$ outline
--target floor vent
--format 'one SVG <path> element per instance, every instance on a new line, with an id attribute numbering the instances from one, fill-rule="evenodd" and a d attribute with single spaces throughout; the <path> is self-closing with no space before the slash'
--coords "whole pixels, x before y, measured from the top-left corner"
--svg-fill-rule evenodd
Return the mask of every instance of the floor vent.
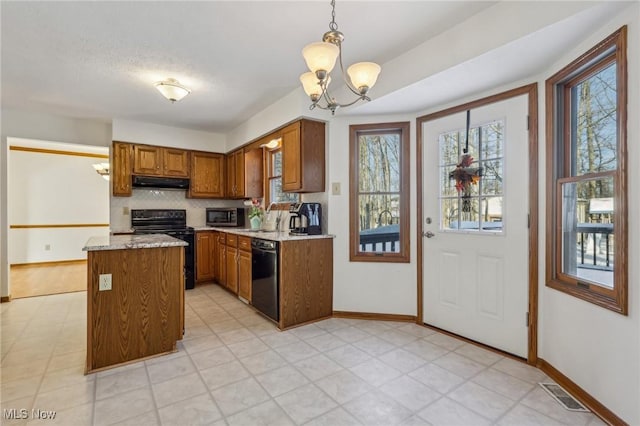
<path id="1" fill-rule="evenodd" d="M 567 410 L 577 412 L 588 412 L 590 411 L 586 408 L 579 402 L 575 399 L 560 386 L 554 383 L 539 383 L 540 386 L 553 398 L 559 403 Z"/>

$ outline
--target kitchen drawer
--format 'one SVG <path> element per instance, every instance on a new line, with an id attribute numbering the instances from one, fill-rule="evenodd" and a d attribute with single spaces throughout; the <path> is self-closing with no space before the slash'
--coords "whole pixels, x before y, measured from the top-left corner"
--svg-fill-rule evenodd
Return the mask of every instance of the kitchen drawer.
<path id="1" fill-rule="evenodd" d="M 226 239 L 227 233 L 223 232 L 220 232 L 219 235 L 219 243 L 224 244 L 226 244 Z"/>
<path id="2" fill-rule="evenodd" d="M 228 233 L 226 239 L 226 245 L 232 247 L 237 247 L 238 240 L 238 236 L 234 234 L 232 234 Z"/>
<path id="3" fill-rule="evenodd" d="M 249 251 L 250 253 L 251 249 L 251 237 L 242 236 L 238 236 L 238 246 L 240 250 Z"/>

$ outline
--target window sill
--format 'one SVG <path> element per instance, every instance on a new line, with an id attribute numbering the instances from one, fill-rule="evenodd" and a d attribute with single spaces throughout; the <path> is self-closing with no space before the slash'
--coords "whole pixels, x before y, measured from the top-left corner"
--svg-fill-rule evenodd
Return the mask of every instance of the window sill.
<path id="1" fill-rule="evenodd" d="M 615 296 L 614 290 L 610 290 L 612 295 L 603 294 L 603 291 L 608 292 L 607 290 L 603 288 L 599 291 L 595 291 L 591 288 L 597 285 L 592 284 L 585 288 L 579 287 L 575 284 L 569 283 L 555 279 L 546 281 L 546 286 L 561 292 L 617 313 L 626 316 L 628 315 L 628 310 L 626 302 Z"/>

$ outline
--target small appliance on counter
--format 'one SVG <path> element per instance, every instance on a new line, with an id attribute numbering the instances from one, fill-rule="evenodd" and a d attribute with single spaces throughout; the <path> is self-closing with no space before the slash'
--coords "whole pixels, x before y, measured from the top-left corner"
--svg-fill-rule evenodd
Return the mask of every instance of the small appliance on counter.
<path id="1" fill-rule="evenodd" d="M 291 205 L 289 210 L 290 216 L 289 228 L 291 235 L 318 235 L 322 234 L 322 228 L 321 224 L 322 218 L 322 209 L 320 203 L 296 203 Z"/>
<path id="2" fill-rule="evenodd" d="M 214 227 L 240 227 L 244 226 L 245 220 L 245 208 L 206 208 L 206 225 Z"/>

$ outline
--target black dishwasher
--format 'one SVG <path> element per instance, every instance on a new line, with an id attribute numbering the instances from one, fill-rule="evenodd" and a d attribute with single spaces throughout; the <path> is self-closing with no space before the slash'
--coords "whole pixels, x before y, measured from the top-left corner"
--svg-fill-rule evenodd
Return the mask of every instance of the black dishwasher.
<path id="1" fill-rule="evenodd" d="M 275 241 L 252 238 L 252 286 L 251 303 L 256 309 L 268 317 L 277 322 L 279 321 L 279 298 L 278 259 L 279 243 Z"/>

